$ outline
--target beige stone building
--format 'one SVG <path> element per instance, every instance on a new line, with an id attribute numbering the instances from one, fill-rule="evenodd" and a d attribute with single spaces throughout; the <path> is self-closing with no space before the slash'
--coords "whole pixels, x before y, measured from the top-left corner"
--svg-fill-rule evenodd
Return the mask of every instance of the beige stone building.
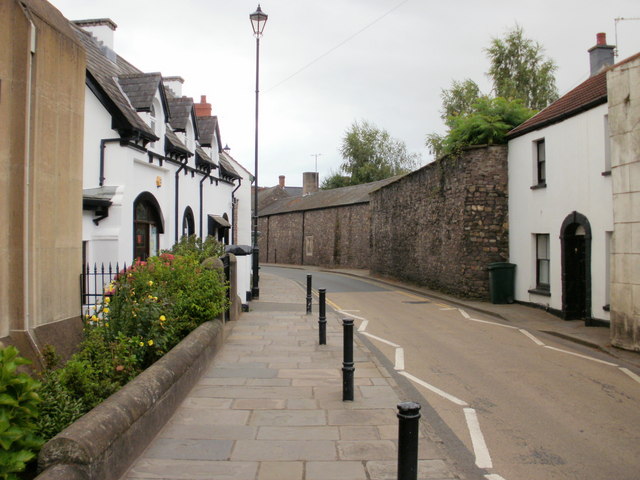
<path id="1" fill-rule="evenodd" d="M 611 333 L 612 343 L 616 346 L 632 350 L 640 351 L 640 53 L 615 66 L 607 75 L 609 107 L 608 114 L 611 139 L 611 151 L 613 190 L 614 228 L 612 254 L 611 311 Z"/>
<path id="2" fill-rule="evenodd" d="M 35 359 L 38 350 L 46 344 L 54 344 L 63 355 L 67 347 L 74 344 L 74 335 L 81 333 L 80 310 L 80 296 L 82 201 L 82 158 L 85 79 L 85 55 L 67 21 L 60 12 L 44 0 L 0 0 L 0 163 L 0 308 L 0 343 L 17 345 L 23 355 Z"/>

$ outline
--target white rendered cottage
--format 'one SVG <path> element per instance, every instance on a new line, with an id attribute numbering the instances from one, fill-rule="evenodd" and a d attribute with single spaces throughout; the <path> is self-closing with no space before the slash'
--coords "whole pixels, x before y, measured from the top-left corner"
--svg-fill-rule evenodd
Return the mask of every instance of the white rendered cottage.
<path id="1" fill-rule="evenodd" d="M 510 261 L 516 265 L 515 300 L 544 307 L 566 319 L 583 319 L 589 324 L 609 324 L 610 253 L 613 229 L 613 206 L 608 118 L 606 70 L 613 62 L 613 46 L 606 45 L 605 34 L 598 34 L 598 44 L 590 49 L 591 77 L 508 134 L 509 208 L 509 243 Z"/>
<path id="2" fill-rule="evenodd" d="M 250 201 L 251 175 L 242 168 L 242 175 L 233 167 L 238 163 L 222 150 L 217 118 L 209 114 L 196 117 L 193 99 L 182 96 L 182 79 L 178 77 L 162 77 L 160 73 L 144 73 L 113 52 L 113 34 L 116 26 L 110 19 L 75 21 L 77 33 L 87 53 L 84 143 L 83 253 L 85 264 L 131 263 L 135 258 L 144 259 L 170 247 L 184 235 L 214 236 L 225 244 L 238 240 L 250 243 L 246 231 L 250 229 Z M 239 278 L 240 284 L 248 284 L 250 275 L 242 270 L 238 274 L 248 278 Z"/>

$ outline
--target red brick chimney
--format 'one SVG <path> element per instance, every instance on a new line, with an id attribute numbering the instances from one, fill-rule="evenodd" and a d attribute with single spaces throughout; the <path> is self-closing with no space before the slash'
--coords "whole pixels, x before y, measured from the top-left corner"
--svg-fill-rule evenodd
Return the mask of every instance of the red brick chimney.
<path id="1" fill-rule="evenodd" d="M 211 116 L 212 112 L 212 108 L 211 104 L 206 102 L 206 95 L 201 95 L 201 99 L 200 103 L 196 103 L 194 104 L 196 116 L 201 117 L 206 117 Z"/>
<path id="2" fill-rule="evenodd" d="M 280 188 L 284 188 L 285 186 L 285 177 L 284 175 L 280 175 L 279 178 L 279 186 Z"/>

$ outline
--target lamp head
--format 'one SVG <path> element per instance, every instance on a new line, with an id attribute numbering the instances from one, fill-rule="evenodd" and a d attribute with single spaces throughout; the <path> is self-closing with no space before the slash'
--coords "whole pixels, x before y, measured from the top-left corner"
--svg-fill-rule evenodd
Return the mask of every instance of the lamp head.
<path id="1" fill-rule="evenodd" d="M 268 16 L 268 15 L 262 12 L 260 5 L 258 5 L 257 9 L 254 13 L 250 14 L 250 18 L 255 37 L 261 37 L 263 32 Z"/>

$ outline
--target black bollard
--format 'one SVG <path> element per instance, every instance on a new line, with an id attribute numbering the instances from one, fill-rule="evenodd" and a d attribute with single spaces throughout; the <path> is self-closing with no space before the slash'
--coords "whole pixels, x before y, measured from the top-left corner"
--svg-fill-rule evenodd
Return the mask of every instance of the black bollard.
<path id="1" fill-rule="evenodd" d="M 306 313 L 309 314 L 312 312 L 312 276 L 311 274 L 307 274 L 307 286 L 306 307 Z"/>
<path id="2" fill-rule="evenodd" d="M 326 345 L 326 293 L 326 289 L 319 289 L 319 344 L 322 345 Z"/>
<path id="3" fill-rule="evenodd" d="M 418 468 L 418 439 L 420 412 L 420 404 L 413 402 L 404 402 L 397 405 L 398 410 L 399 428 L 398 455 L 398 459 L 397 476 L 398 480 L 416 480 Z"/>
<path id="4" fill-rule="evenodd" d="M 354 321 L 351 319 L 343 319 L 343 328 L 344 332 L 343 336 L 344 340 L 343 345 L 343 401 L 354 401 L 354 372 L 355 370 L 353 358 L 353 331 Z"/>

